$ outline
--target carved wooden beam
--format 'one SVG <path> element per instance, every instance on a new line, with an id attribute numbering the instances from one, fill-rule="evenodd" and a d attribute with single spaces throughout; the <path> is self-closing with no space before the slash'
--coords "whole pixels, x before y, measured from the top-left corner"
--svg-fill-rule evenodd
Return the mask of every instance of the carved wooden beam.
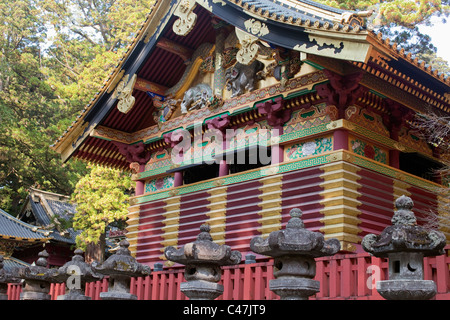
<path id="1" fill-rule="evenodd" d="M 195 51 L 191 49 L 177 43 L 166 38 L 161 38 L 156 45 L 157 47 L 169 52 L 173 53 L 179 56 L 184 62 L 186 64 L 189 62 L 194 52 Z"/>
<path id="2" fill-rule="evenodd" d="M 134 89 L 141 91 L 155 93 L 162 96 L 165 96 L 165 93 L 168 88 L 162 85 L 146 80 L 142 78 L 137 78 L 135 83 L 134 85 Z"/>

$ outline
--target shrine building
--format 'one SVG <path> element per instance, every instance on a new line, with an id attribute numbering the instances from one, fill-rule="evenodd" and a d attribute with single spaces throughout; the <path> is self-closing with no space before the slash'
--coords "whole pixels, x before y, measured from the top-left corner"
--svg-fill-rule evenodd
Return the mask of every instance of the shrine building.
<path id="1" fill-rule="evenodd" d="M 425 114 L 431 110 L 448 116 L 450 112 L 450 80 L 373 29 L 366 22 L 371 12 L 344 11 L 307 0 L 183 0 L 159 1 L 152 7 L 147 19 L 103 86 L 73 123 L 52 147 L 66 161 L 71 158 L 132 172 L 136 187 L 129 207 L 127 234 L 131 252 L 140 263 L 172 265 L 164 257 L 164 248 L 194 241 L 201 224 L 209 223 L 214 241 L 240 251 L 243 257 L 250 252 L 250 240 L 256 236 L 265 236 L 286 226 L 291 208 L 301 208 L 306 228 L 340 240 L 342 253 L 361 253 L 361 239 L 368 233 L 378 234 L 391 223 L 395 199 L 402 195 L 411 196 L 419 223 L 426 223 L 430 209 L 439 214 L 440 202 L 435 190 L 449 182 L 434 171 L 442 166 L 442 151 L 426 142 L 414 128 L 417 114 Z M 450 230 L 442 228 L 445 234 L 450 240 Z M 258 262 L 266 257 L 256 256 Z"/>

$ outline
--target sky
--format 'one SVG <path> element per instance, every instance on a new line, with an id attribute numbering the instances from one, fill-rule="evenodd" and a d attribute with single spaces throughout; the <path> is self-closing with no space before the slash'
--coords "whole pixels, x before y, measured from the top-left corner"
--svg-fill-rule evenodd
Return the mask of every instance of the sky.
<path id="1" fill-rule="evenodd" d="M 427 34 L 431 37 L 433 45 L 437 47 L 437 55 L 441 57 L 450 63 L 450 39 L 449 35 L 450 31 L 450 23 L 444 24 L 439 20 L 441 19 L 436 17 L 431 21 L 435 24 L 431 27 L 423 26 L 419 26 L 420 31 Z"/>

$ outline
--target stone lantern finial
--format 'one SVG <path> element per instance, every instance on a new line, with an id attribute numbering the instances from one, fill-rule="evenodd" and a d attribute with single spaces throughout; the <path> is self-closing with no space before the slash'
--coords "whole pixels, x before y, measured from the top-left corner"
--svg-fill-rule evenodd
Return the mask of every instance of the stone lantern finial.
<path id="1" fill-rule="evenodd" d="M 385 228 L 380 235 L 370 234 L 366 235 L 362 241 L 362 246 L 364 250 L 377 257 L 385 258 L 389 258 L 389 280 L 381 281 L 377 281 L 377 290 L 384 298 L 392 300 L 403 299 L 419 300 L 430 299 L 436 294 L 436 284 L 431 280 L 423 280 L 423 257 L 444 254 L 444 248 L 446 244 L 446 239 L 443 233 L 425 228 L 417 224 L 417 220 L 412 210 L 414 204 L 411 198 L 403 195 L 395 201 L 396 210 L 391 220 L 392 225 Z"/>
<path id="2" fill-rule="evenodd" d="M 90 300 L 91 298 L 84 295 L 86 283 L 101 280 L 103 276 L 94 272 L 91 266 L 84 261 L 83 250 L 79 249 L 76 249 L 71 260 L 58 269 L 57 281 L 66 283 L 66 289 L 69 291 L 62 295 L 57 297 L 57 300 Z"/>
<path id="3" fill-rule="evenodd" d="M 253 252 L 268 256 L 274 257 L 274 275 L 276 279 L 270 281 L 269 288 L 284 300 L 306 300 L 310 296 L 320 291 L 320 283 L 313 279 L 316 273 L 316 266 L 315 257 L 319 257 L 333 255 L 340 250 L 340 242 L 336 239 L 325 240 L 323 234 L 305 229 L 303 221 L 301 220 L 302 212 L 299 208 L 295 208 L 290 211 L 291 218 L 288 222 L 285 229 L 277 231 L 271 232 L 268 238 L 256 237 L 251 240 L 250 247 Z"/>
<path id="4" fill-rule="evenodd" d="M 47 268 L 47 259 L 49 255 L 45 249 L 43 251 L 39 252 L 38 257 L 39 257 L 35 264 L 28 267 L 18 268 L 18 276 L 24 280 L 24 285 L 23 290 L 21 294 L 21 300 L 51 300 L 51 295 L 49 294 L 50 288 L 50 283 L 55 282 L 57 273 L 56 269 L 51 269 Z"/>
<path id="5" fill-rule="evenodd" d="M 221 278 L 221 271 L 220 266 L 238 264 L 241 260 L 241 253 L 237 251 L 232 251 L 230 247 L 226 245 L 219 245 L 213 242 L 210 233 L 210 227 L 207 223 L 200 226 L 200 232 L 195 241 L 187 244 L 179 249 L 172 247 L 167 247 L 164 254 L 168 260 L 186 265 L 184 276 L 187 282 L 181 283 L 181 291 L 192 300 L 212 300 L 222 294 L 224 289 L 222 285 L 218 284 Z"/>
<path id="6" fill-rule="evenodd" d="M 129 248 L 129 242 L 126 240 L 122 240 L 119 245 L 120 246 L 116 253 L 109 257 L 106 261 L 101 264 L 93 263 L 92 267 L 94 271 L 105 276 L 109 276 L 109 283 L 108 292 L 104 292 L 100 293 L 100 298 L 103 300 L 136 300 L 137 296 L 130 293 L 130 287 L 131 277 L 143 277 L 148 275 L 152 272 L 149 266 L 138 263 L 134 257 L 132 257 Z"/>

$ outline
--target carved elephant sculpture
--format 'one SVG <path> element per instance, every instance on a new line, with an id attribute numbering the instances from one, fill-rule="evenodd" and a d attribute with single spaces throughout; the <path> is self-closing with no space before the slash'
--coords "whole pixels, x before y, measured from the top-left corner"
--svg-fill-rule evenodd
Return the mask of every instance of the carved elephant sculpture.
<path id="1" fill-rule="evenodd" d="M 245 65 L 238 62 L 235 66 L 227 70 L 225 74 L 225 78 L 227 82 L 226 87 L 228 91 L 232 91 L 231 97 L 235 97 L 243 94 L 247 91 L 253 91 L 256 86 L 256 82 L 264 78 L 263 73 L 265 66 L 262 62 L 256 60 L 249 65 Z"/>
<path id="2" fill-rule="evenodd" d="M 199 84 L 195 86 L 188 89 L 185 93 L 182 100 L 181 105 L 181 112 L 184 114 L 191 110 L 198 109 L 205 107 L 207 103 L 212 97 L 212 90 L 210 86 L 206 84 Z"/>

